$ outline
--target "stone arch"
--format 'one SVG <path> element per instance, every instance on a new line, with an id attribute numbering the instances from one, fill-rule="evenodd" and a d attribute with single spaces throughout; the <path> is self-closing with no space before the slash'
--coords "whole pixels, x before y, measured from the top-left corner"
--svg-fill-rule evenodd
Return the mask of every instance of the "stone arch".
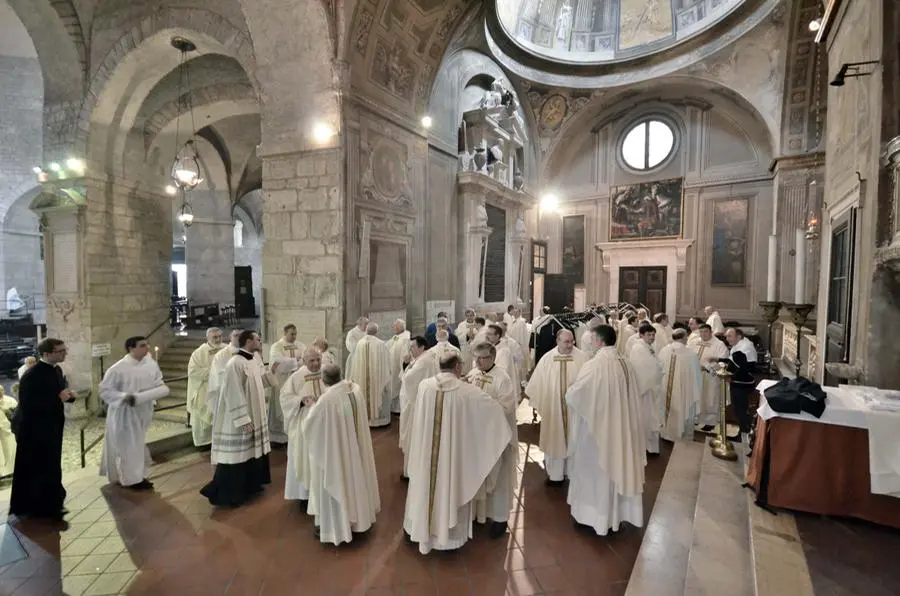
<path id="1" fill-rule="evenodd" d="M 31 202 L 41 191 L 43 187 L 31 183 L 27 188 L 23 188 L 16 199 L 2 215 L 2 234 L 0 234 L 0 299 L 5 300 L 6 293 L 10 288 L 15 287 L 33 313 L 36 322 L 41 323 L 45 322 L 45 312 L 46 300 L 42 236 L 39 217 L 30 208 Z M 4 302 L 0 310 L 7 308 Z"/>
<path id="2" fill-rule="evenodd" d="M 124 139 L 145 97 L 163 77 L 177 67 L 179 56 L 169 45 L 172 36 L 181 35 L 192 40 L 198 46 L 198 54 L 216 53 L 234 58 L 242 67 L 256 90 L 255 62 L 252 44 L 249 36 L 222 17 L 207 10 L 191 8 L 164 8 L 143 18 L 122 35 L 100 63 L 90 83 L 89 90 L 79 116 L 79 129 L 90 131 L 89 136 L 81 136 L 76 147 L 94 162 L 99 161 L 114 171 L 122 168 L 114 156 L 124 150 Z M 111 151 L 111 137 L 118 137 L 118 147 Z"/>

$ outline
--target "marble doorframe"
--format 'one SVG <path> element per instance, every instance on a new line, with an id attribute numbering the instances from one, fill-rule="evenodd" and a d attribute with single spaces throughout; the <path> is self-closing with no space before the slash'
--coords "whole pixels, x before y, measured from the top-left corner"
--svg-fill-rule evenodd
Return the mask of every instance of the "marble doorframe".
<path id="1" fill-rule="evenodd" d="M 412 295 L 411 281 L 414 217 L 378 211 L 373 209 L 359 208 L 358 212 L 360 253 L 358 277 L 364 281 L 360 288 L 360 302 L 363 314 L 370 312 L 371 302 L 371 280 L 374 273 L 369 267 L 369 260 L 373 241 L 399 245 L 405 254 L 406 264 L 403 281 L 405 303 L 403 309 L 406 313 L 403 319 L 408 321 L 408 316 Z"/>
<path id="2" fill-rule="evenodd" d="M 666 290 L 666 313 L 672 318 L 676 317 L 678 290 L 678 274 L 684 272 L 686 268 L 687 249 L 695 242 L 691 239 L 673 239 L 669 240 L 646 240 L 596 243 L 594 246 L 601 254 L 603 270 L 609 275 L 609 302 L 616 302 L 619 296 L 620 278 L 619 272 L 621 267 L 665 266 L 667 271 Z"/>

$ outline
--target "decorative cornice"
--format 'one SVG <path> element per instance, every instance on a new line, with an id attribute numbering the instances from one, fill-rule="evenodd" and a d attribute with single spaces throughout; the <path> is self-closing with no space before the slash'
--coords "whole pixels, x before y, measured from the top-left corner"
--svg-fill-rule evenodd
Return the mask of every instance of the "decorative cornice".
<path id="1" fill-rule="evenodd" d="M 595 249 L 601 252 L 604 272 L 609 273 L 611 269 L 611 258 L 613 254 L 621 252 L 641 252 L 654 250 L 658 252 L 674 252 L 676 259 L 676 272 L 682 272 L 686 271 L 686 257 L 687 249 L 694 244 L 694 239 L 669 239 L 667 240 L 639 240 L 615 242 L 601 242 L 594 245 Z"/>
<path id="2" fill-rule="evenodd" d="M 489 202 L 505 209 L 529 209 L 537 207 L 538 202 L 535 197 L 524 191 L 513 190 L 484 174 L 473 172 L 459 172 L 458 177 L 458 184 L 461 191 L 481 195 Z"/>
<path id="3" fill-rule="evenodd" d="M 789 170 L 806 169 L 818 167 L 823 167 L 825 163 L 825 152 L 817 152 L 802 155 L 777 157 L 773 159 L 769 167 L 769 171 L 773 173 L 777 173 L 784 170 Z"/>

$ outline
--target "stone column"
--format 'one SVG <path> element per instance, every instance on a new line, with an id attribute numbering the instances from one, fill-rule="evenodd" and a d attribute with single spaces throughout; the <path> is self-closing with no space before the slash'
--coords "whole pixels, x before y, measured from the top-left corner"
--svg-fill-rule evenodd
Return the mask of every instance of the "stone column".
<path id="1" fill-rule="evenodd" d="M 527 232 L 527 228 L 523 214 L 507 211 L 509 219 L 515 218 L 511 223 L 507 237 L 506 304 L 522 304 L 526 301 L 523 297 L 523 286 L 526 257 L 531 257 L 527 252 L 529 244 L 529 238 Z"/>
<path id="2" fill-rule="evenodd" d="M 468 307 L 477 308 L 484 304 L 484 273 L 486 253 L 488 240 L 493 230 L 487 226 L 487 214 L 483 202 L 475 203 L 475 199 L 470 199 L 470 212 L 466 226 L 465 251 L 464 261 L 466 265 L 464 299 L 463 303 Z"/>
<path id="3" fill-rule="evenodd" d="M 343 234 L 346 210 L 343 198 L 341 176 L 343 159 L 341 147 L 320 150 L 261 156 L 263 163 L 263 226 L 266 234 L 263 246 L 263 304 L 261 309 L 267 341 L 278 336 L 277 329 L 288 323 L 296 324 L 301 337 L 305 339 L 319 335 L 325 336 L 335 352 L 343 352 L 344 262 L 344 243 Z"/>
<path id="4" fill-rule="evenodd" d="M 187 269 L 187 295 L 193 304 L 235 304 L 234 273 L 234 232 L 230 201 L 227 193 L 212 191 L 195 191 L 188 193 L 188 200 L 193 210 L 194 218 L 192 225 L 187 228 L 185 252 Z M 176 214 L 180 209 L 180 202 L 175 200 Z"/>

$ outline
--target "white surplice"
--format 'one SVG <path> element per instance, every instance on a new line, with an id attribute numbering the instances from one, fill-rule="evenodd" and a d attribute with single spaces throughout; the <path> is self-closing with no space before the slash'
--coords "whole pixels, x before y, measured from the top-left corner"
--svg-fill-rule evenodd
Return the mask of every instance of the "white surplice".
<path id="1" fill-rule="evenodd" d="M 221 344 L 213 345 L 205 343 L 193 352 L 189 360 L 186 409 L 190 416 L 190 421 L 194 446 L 199 447 L 211 444 L 212 424 L 213 417 L 208 394 L 208 385 L 213 357 L 225 347 Z"/>
<path id="2" fill-rule="evenodd" d="M 403 454 L 403 475 L 408 477 L 408 472 L 410 427 L 414 416 L 416 395 L 421 382 L 438 374 L 439 369 L 431 355 L 425 352 L 410 363 L 402 374 L 400 399 L 401 407 L 399 427 L 399 445 Z"/>
<path id="3" fill-rule="evenodd" d="M 694 422 L 700 400 L 702 384 L 702 372 L 699 360 L 695 352 L 681 342 L 672 342 L 659 353 L 659 359 L 663 368 L 662 384 L 664 408 L 661 437 L 673 442 L 683 438 L 692 438 Z"/>
<path id="4" fill-rule="evenodd" d="M 575 381 L 581 369 L 590 358 L 585 352 L 574 347 L 570 355 L 561 355 L 557 347 L 545 354 L 538 363 L 525 389 L 530 405 L 537 410 L 541 417 L 539 445 L 544 454 L 545 471 L 551 481 L 562 481 L 568 476 L 567 467 L 568 442 L 572 420 L 571 415 L 566 406 L 565 397 L 567 390 Z"/>
<path id="5" fill-rule="evenodd" d="M 214 419 L 224 377 L 225 368 L 229 360 L 238 352 L 238 348 L 229 343 L 224 348 L 214 355 L 211 361 L 210 370 L 207 387 L 207 400 L 210 410 L 210 412 Z"/>
<path id="6" fill-rule="evenodd" d="M 155 360 L 148 356 L 139 361 L 129 355 L 122 358 L 107 370 L 100 385 L 100 396 L 108 405 L 103 453 L 100 466 L 100 475 L 106 476 L 110 482 L 128 486 L 136 484 L 147 478 L 151 462 L 150 453 L 146 446 L 146 432 L 152 420 L 155 401 L 169 395 L 169 388 L 164 384 L 161 371 Z M 135 405 L 129 405 L 124 399 L 129 393 L 135 397 Z"/>
<path id="7" fill-rule="evenodd" d="M 15 410 L 18 405 L 17 400 L 4 394 L 0 399 L 0 475 L 8 475 L 13 473 L 17 447 L 17 441 L 11 427 L 11 423 L 6 413 Z"/>
<path id="8" fill-rule="evenodd" d="M 573 459 L 567 498 L 573 518 L 579 523 L 592 527 L 597 534 L 606 535 L 610 529 L 616 531 L 623 520 L 640 528 L 643 524 L 642 494 L 644 482 L 645 440 L 641 422 L 641 407 L 635 372 L 627 360 L 617 355 L 616 347 L 604 347 L 599 350 L 596 356 L 583 366 L 576 381 L 568 390 L 566 400 L 574 422 L 569 443 L 569 454 Z"/>
<path id="9" fill-rule="evenodd" d="M 410 331 L 404 331 L 400 333 L 393 335 L 387 342 L 388 349 L 390 354 L 391 368 L 391 379 L 389 387 L 389 391 L 391 399 L 391 412 L 395 414 L 400 414 L 400 395 L 401 375 L 403 371 L 403 363 L 404 359 L 409 353 Z"/>
<path id="10" fill-rule="evenodd" d="M 659 442 L 663 409 L 661 385 L 662 379 L 662 365 L 646 341 L 640 340 L 634 343 L 628 358 L 637 373 L 639 392 L 643 409 L 643 425 L 646 435 L 646 450 L 650 453 L 660 453 Z"/>
<path id="11" fill-rule="evenodd" d="M 482 524 L 488 519 L 498 522 L 508 522 L 510 511 L 514 503 L 517 476 L 518 442 L 516 415 L 519 394 L 508 375 L 503 369 L 495 365 L 489 372 L 482 372 L 476 368 L 470 371 L 467 378 L 470 383 L 496 400 L 502 407 L 510 427 L 511 435 L 510 441 L 483 487 L 475 501 L 475 519 Z"/>
<path id="12" fill-rule="evenodd" d="M 324 392 L 321 370 L 313 374 L 305 365 L 289 377 L 280 390 L 280 403 L 284 418 L 288 441 L 284 499 L 289 500 L 306 500 L 310 497 L 308 491 L 310 484 L 308 450 L 301 426 L 312 405 L 304 405 L 304 401 L 316 401 Z"/>
<path id="13" fill-rule="evenodd" d="M 714 335 L 724 334 L 725 330 L 722 320 L 718 312 L 714 312 L 707 318 L 706 324 L 710 326 Z"/>
<path id="14" fill-rule="evenodd" d="M 700 340 L 689 346 L 697 355 L 703 369 L 700 404 L 697 419 L 697 423 L 703 426 L 716 425 L 719 421 L 719 397 L 721 393 L 721 379 L 712 372 L 718 360 L 730 357 L 728 349 L 722 341 L 714 336 L 707 342 Z"/>
<path id="15" fill-rule="evenodd" d="M 386 343 L 373 335 L 367 335 L 357 343 L 349 359 L 346 378 L 359 385 L 367 401 L 367 414 L 370 427 L 379 427 L 389 425 L 391 420 L 391 399 L 388 389 L 391 374 L 390 355 Z"/>
<path id="16" fill-rule="evenodd" d="M 276 443 L 284 444 L 288 440 L 283 412 L 279 399 L 281 388 L 290 376 L 300 368 L 303 355 L 306 351 L 306 346 L 300 342 L 288 342 L 283 338 L 273 343 L 270 349 L 269 360 L 270 372 L 274 374 L 275 383 L 268 395 L 268 421 L 270 440 Z"/>
<path id="17" fill-rule="evenodd" d="M 409 484 L 405 506 L 404 529 L 419 546 L 420 553 L 426 554 L 432 550 L 453 550 L 462 547 L 472 535 L 473 500 L 511 440 L 511 432 L 505 413 L 497 401 L 475 387 L 464 382 L 451 373 L 441 373 L 420 383 L 410 433 Z"/>
<path id="18" fill-rule="evenodd" d="M 373 448 L 366 412 L 366 401 L 358 385 L 344 380 L 326 390 L 311 408 L 302 424 L 302 433 L 308 444 L 311 480 L 309 511 L 320 530 L 320 542 L 336 544 L 352 541 L 353 533 L 365 532 L 373 525 L 380 506 L 380 502 Z"/>
<path id="19" fill-rule="evenodd" d="M 211 464 L 238 464 L 264 456 L 271 451 L 265 395 L 266 388 L 275 384 L 274 375 L 268 372 L 258 353 L 252 354 L 240 351 L 231 357 L 225 368 L 214 418 L 211 457 Z M 252 431 L 246 432 L 241 428 L 248 423 L 253 425 Z"/>

